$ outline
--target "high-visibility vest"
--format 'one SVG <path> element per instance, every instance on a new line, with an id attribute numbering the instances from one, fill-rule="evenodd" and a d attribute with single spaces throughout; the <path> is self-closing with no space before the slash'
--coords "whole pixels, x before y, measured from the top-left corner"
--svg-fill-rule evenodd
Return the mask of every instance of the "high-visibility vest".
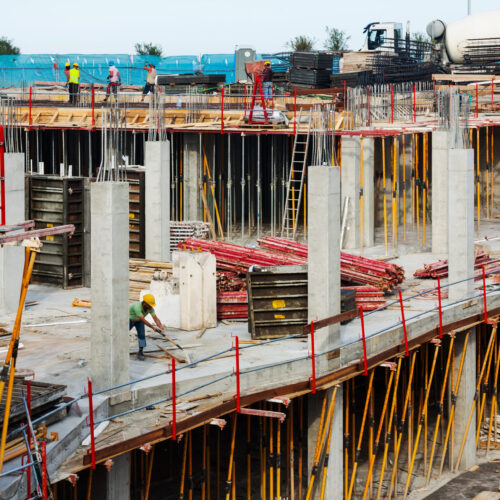
<path id="1" fill-rule="evenodd" d="M 79 84 L 79 80 L 80 76 L 79 70 L 75 68 L 73 68 L 70 70 L 70 74 L 69 83 L 75 84 Z"/>

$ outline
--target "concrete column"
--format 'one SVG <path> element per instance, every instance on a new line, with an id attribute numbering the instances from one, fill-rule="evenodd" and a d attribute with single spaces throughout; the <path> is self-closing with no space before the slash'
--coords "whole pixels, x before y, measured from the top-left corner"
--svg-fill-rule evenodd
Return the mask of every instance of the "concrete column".
<path id="1" fill-rule="evenodd" d="M 93 184 L 91 188 L 91 286 L 92 312 L 91 337 L 91 374 L 94 387 L 97 390 L 112 386 L 129 380 L 128 300 L 129 280 L 129 230 L 128 226 L 129 200 L 129 184 L 124 182 L 99 182 Z"/>
<path id="2" fill-rule="evenodd" d="M 113 465 L 109 471 L 104 467 L 98 467 L 95 474 L 94 484 L 92 488 L 93 493 L 92 498 L 103 500 L 126 500 L 130 499 L 130 453 L 126 453 L 113 458 Z"/>
<path id="3" fill-rule="evenodd" d="M 340 175 L 339 167 L 323 166 L 311 166 L 308 170 L 308 243 L 309 247 L 308 264 L 308 320 L 312 321 L 335 315 L 340 313 Z M 335 324 L 320 330 L 316 336 L 316 352 L 321 352 L 338 347 L 340 343 L 340 324 Z"/>
<path id="4" fill-rule="evenodd" d="M 342 137 L 341 157 L 341 191 L 342 207 L 347 196 L 349 199 L 348 210 L 347 214 L 343 248 L 348 249 L 359 248 L 360 244 L 360 147 L 360 137 Z"/>
<path id="5" fill-rule="evenodd" d="M 449 131 L 436 131 L 432 132 L 432 232 L 432 251 L 435 253 L 448 253 L 448 233 L 447 229 L 448 225 L 448 155 L 450 144 Z"/>
<path id="6" fill-rule="evenodd" d="M 25 248 L 21 247 L 6 246 L 0 249 L 0 313 L 7 314 L 17 311 L 24 264 Z M 24 168 L 24 153 L 7 153 L 5 156 L 5 191 L 6 225 L 15 224 L 25 220 L 25 191 Z"/>
<path id="7" fill-rule="evenodd" d="M 474 254 L 474 186 L 473 182 L 474 176 L 473 168 L 474 168 L 473 150 L 457 149 L 450 149 L 448 153 L 448 240 L 454 242 L 448 248 L 449 262 L 449 284 L 473 276 Z M 473 280 L 469 280 L 449 287 L 449 301 L 452 302 L 470 297 L 473 293 L 474 285 Z"/>
<path id="8" fill-rule="evenodd" d="M 201 215 L 200 196 L 200 192 L 198 183 L 199 177 L 200 167 L 202 159 L 200 155 L 200 140 L 198 134 L 188 133 L 183 135 L 183 220 L 200 220 Z"/>
<path id="9" fill-rule="evenodd" d="M 146 173 L 145 186 L 146 194 L 145 198 L 146 224 L 146 259 L 165 261 L 170 261 L 170 141 L 148 141 L 145 145 L 145 161 Z"/>
<path id="10" fill-rule="evenodd" d="M 363 138 L 363 243 L 362 241 L 364 247 L 370 247 L 374 246 L 375 237 L 374 186 L 375 181 L 374 170 L 374 138 Z"/>
<path id="11" fill-rule="evenodd" d="M 472 327 L 468 340 L 466 354 L 464 360 L 463 369 L 456 403 L 454 428 L 455 436 L 453 451 L 453 463 L 456 464 L 471 408 L 475 394 L 476 378 L 476 329 Z M 474 414 L 472 419 L 460 464 L 460 470 L 469 470 L 476 462 L 475 436 L 476 434 L 476 418 Z M 455 371 L 453 379 L 456 380 L 461 359 L 466 332 L 461 332 L 456 335 L 455 346 Z"/>

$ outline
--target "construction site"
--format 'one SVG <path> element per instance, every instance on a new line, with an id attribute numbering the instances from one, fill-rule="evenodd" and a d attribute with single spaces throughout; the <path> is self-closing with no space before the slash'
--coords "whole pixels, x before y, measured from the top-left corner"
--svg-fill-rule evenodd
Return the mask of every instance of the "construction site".
<path id="1" fill-rule="evenodd" d="M 498 400 L 500 356 L 500 88 L 500 10 L 477 14 L 448 25 L 434 20 L 427 28 L 432 43 L 410 41 L 398 23 L 370 23 L 364 50 L 341 53 L 307 51 L 263 56 L 250 49 L 238 49 L 223 72 L 215 55 L 197 58 L 201 71 L 163 70 L 160 60 L 153 91 L 145 95 L 133 77 L 145 61 L 119 63 L 123 84 L 114 95 L 100 83 L 97 63 L 80 62 L 83 80 L 74 96 L 64 85 L 63 56 L 48 63 L 24 56 L 0 62 L 0 359 L 0 499 L 74 500 L 221 499 L 231 500 L 500 499 L 500 418 Z M 267 67 L 276 68 L 273 82 L 262 76 Z"/>

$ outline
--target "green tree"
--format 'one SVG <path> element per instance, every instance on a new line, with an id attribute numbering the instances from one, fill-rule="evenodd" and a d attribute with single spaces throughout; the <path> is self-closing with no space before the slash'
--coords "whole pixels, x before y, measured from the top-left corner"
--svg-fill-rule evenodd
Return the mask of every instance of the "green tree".
<path id="1" fill-rule="evenodd" d="M 327 50 L 334 51 L 343 51 L 348 49 L 348 42 L 350 38 L 344 31 L 336 28 L 330 28 L 326 26 L 327 39 L 326 40 L 324 46 Z"/>
<path id="2" fill-rule="evenodd" d="M 20 54 L 20 49 L 17 47 L 13 45 L 13 41 L 5 37 L 0 37 L 0 55 L 16 55 Z"/>
<path id="3" fill-rule="evenodd" d="M 147 43 L 143 42 L 145 43 L 136 43 L 135 46 L 136 53 L 139 55 L 149 55 L 162 57 L 163 50 L 162 49 L 160 45 L 156 45 L 152 43 Z"/>
<path id="4" fill-rule="evenodd" d="M 315 42 L 313 38 L 307 36 L 301 35 L 293 38 L 285 44 L 292 50 L 295 51 L 308 51 L 313 49 Z"/>
<path id="5" fill-rule="evenodd" d="M 411 34 L 411 40 L 416 42 L 420 42 L 431 43 L 431 40 L 427 33 L 419 32 L 415 32 Z"/>

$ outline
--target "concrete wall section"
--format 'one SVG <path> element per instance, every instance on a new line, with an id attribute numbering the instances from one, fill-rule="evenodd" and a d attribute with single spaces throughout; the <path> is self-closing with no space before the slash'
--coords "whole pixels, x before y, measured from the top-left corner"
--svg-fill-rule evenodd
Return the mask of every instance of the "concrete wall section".
<path id="1" fill-rule="evenodd" d="M 170 260 L 170 141 L 152 142 L 148 141 L 145 146 L 146 188 L 146 259 L 165 261 Z"/>
<path id="2" fill-rule="evenodd" d="M 198 134 L 187 133 L 183 135 L 183 201 L 183 220 L 200 220 L 201 215 L 200 196 L 200 192 L 198 184 L 202 161 L 200 150 L 200 138 Z"/>
<path id="3" fill-rule="evenodd" d="M 432 192 L 432 252 L 437 253 L 448 253 L 448 233 L 447 229 L 448 223 L 448 155 L 450 140 L 449 131 L 434 131 L 432 134 L 432 182 L 431 186 Z"/>
<path id="4" fill-rule="evenodd" d="M 363 177 L 362 181 L 363 189 L 363 211 L 362 216 L 363 220 L 362 243 L 363 247 L 370 247 L 374 245 L 375 231 L 375 218 L 374 211 L 375 207 L 374 202 L 374 185 L 375 181 L 374 176 L 374 138 L 363 138 Z"/>
<path id="5" fill-rule="evenodd" d="M 308 219 L 309 223 L 308 234 L 309 253 L 308 258 L 308 319 L 311 321 L 328 317 L 340 313 L 340 173 L 338 167 L 320 166 L 311 166 L 308 170 Z M 316 350 L 320 352 L 337 347 L 340 342 L 340 329 L 338 324 L 322 329 L 316 336 Z"/>
<path id="6" fill-rule="evenodd" d="M 91 193 L 91 225 L 92 229 L 91 254 L 91 288 L 92 310 L 91 339 L 91 377 L 96 390 L 124 382 L 129 380 L 128 298 L 129 284 L 129 235 L 128 228 L 129 188 L 128 183 L 110 182 L 100 182 L 92 184 Z"/>
<path id="7" fill-rule="evenodd" d="M 473 276 L 474 254 L 474 163 L 472 150 L 456 149 L 450 149 L 448 153 L 448 214 L 448 240 L 453 243 L 449 245 L 449 283 L 456 282 Z M 449 298 L 451 302 L 467 298 L 472 295 L 474 287 L 473 280 L 469 280 L 449 287 Z"/>
<path id="8" fill-rule="evenodd" d="M 349 200 L 348 210 L 346 220 L 346 225 L 343 248 L 348 249 L 358 248 L 360 244 L 360 148 L 360 137 L 350 137 L 344 136 L 342 139 L 342 145 L 341 152 L 342 156 L 341 179 L 341 186 L 342 206 L 344 206 L 344 201 L 347 196 Z"/>
<path id="9" fill-rule="evenodd" d="M 6 246 L 0 249 L 0 313 L 5 314 L 16 312 L 19 302 L 19 294 L 21 285 L 24 263 L 25 249 L 22 247 L 12 247 Z M 7 153 L 5 156 L 5 192 L 6 224 L 15 224 L 25 220 L 25 191 L 24 168 L 24 153 Z"/>

